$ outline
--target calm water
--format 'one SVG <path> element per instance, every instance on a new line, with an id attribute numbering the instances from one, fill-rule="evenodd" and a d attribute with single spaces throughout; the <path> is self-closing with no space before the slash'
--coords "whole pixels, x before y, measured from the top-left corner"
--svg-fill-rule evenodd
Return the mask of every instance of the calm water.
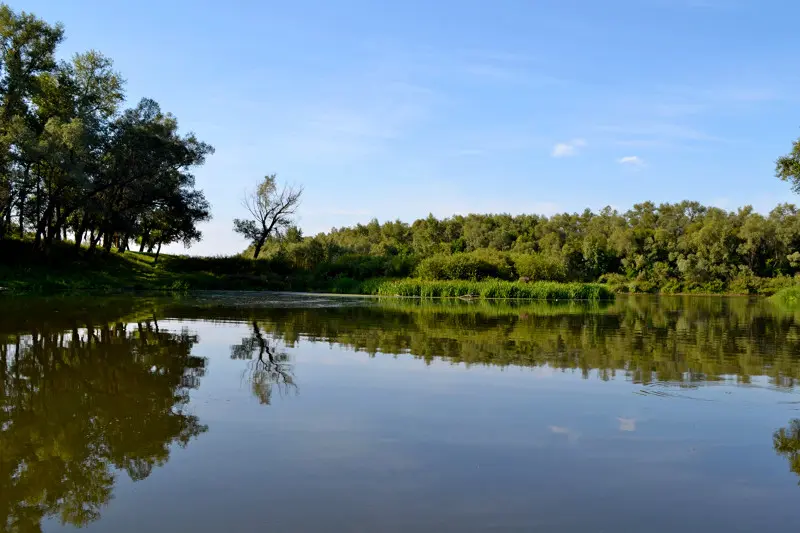
<path id="1" fill-rule="evenodd" d="M 347 531 L 681 532 L 786 531 L 796 526 L 800 491 L 800 319 L 761 300 L 710 298 L 629 298 L 605 306 L 528 304 L 520 306 L 455 303 L 428 304 L 241 294 L 173 299 L 134 298 L 30 300 L 0 300 L 0 526 L 5 531 L 62 531 L 84 526 L 90 532 Z"/>

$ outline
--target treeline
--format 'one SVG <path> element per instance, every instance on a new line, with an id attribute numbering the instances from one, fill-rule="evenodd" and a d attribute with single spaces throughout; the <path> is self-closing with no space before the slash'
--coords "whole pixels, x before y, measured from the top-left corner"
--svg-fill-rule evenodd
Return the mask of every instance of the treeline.
<path id="1" fill-rule="evenodd" d="M 201 238 L 196 223 L 210 219 L 210 207 L 202 192 L 195 189 L 191 168 L 201 164 L 214 149 L 191 134 L 180 135 L 176 118 L 162 111 L 156 101 L 144 99 L 131 109 L 121 110 L 125 97 L 123 80 L 110 59 L 95 50 L 76 55 L 68 61 L 56 60 L 57 47 L 64 37 L 63 26 L 49 24 L 24 11 L 19 13 L 0 3 L 0 241 L 14 237 L 32 238 L 39 249 L 46 250 L 55 242 L 73 238 L 76 246 L 127 249 L 131 242 L 137 242 L 140 250 L 157 250 L 165 243 L 180 241 L 188 244 Z"/>
<path id="2" fill-rule="evenodd" d="M 800 268 L 800 212 L 796 206 L 782 203 L 765 216 L 748 206 L 733 212 L 686 201 L 673 204 L 642 203 L 623 213 L 608 207 L 599 212 L 565 213 L 549 217 L 534 215 L 471 215 L 437 219 L 432 215 L 409 224 L 398 221 L 381 223 L 377 221 L 335 230 L 306 238 L 295 228 L 282 239 L 271 241 L 260 255 L 287 269 L 313 272 L 316 276 L 353 278 L 418 276 L 424 279 L 477 279 L 488 278 L 563 281 L 606 281 L 622 289 L 640 292 L 718 291 L 756 292 L 770 279 L 773 285 L 788 284 Z"/>

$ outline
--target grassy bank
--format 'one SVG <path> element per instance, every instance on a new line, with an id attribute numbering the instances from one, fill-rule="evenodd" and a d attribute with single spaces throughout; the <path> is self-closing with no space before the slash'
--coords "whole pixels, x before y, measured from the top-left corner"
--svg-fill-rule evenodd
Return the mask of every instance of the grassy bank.
<path id="1" fill-rule="evenodd" d="M 34 250 L 31 243 L 23 241 L 5 241 L 0 246 L 0 286 L 9 292 L 49 294 L 64 292 L 102 291 L 107 292 L 134 290 L 152 291 L 217 290 L 285 290 L 431 298 L 465 297 L 480 299 L 595 300 L 613 299 L 613 295 L 605 286 L 597 284 L 541 282 L 527 283 L 494 280 L 474 281 L 428 281 L 413 279 L 369 279 L 361 281 L 345 277 L 328 278 L 310 273 L 286 271 L 268 260 L 255 260 L 239 257 L 205 258 L 163 255 L 157 260 L 151 255 L 132 252 L 104 254 L 98 251 L 91 252 L 66 244 L 54 247 L 46 256 Z"/>
<path id="2" fill-rule="evenodd" d="M 399 276 L 395 273 L 352 268 L 346 272 L 335 269 L 298 270 L 290 268 L 285 261 L 265 259 L 255 260 L 240 256 L 226 257 L 197 257 L 162 255 L 156 260 L 152 254 L 91 251 L 68 244 L 56 245 L 47 255 L 35 250 L 29 241 L 10 240 L 0 242 L 0 286 L 10 292 L 47 294 L 93 291 L 112 292 L 121 291 L 252 290 L 319 292 L 426 298 L 440 297 L 445 298 L 560 300 L 605 300 L 613 298 L 613 293 L 773 294 L 787 288 L 791 291 L 775 298 L 791 299 L 792 290 L 800 292 L 800 286 L 795 278 L 788 276 L 750 280 L 747 286 L 724 286 L 719 284 L 698 286 L 676 285 L 659 286 L 649 283 L 626 280 L 619 276 L 610 276 L 601 283 L 524 282 L 487 279 L 480 281 L 446 280 L 426 280 Z"/>

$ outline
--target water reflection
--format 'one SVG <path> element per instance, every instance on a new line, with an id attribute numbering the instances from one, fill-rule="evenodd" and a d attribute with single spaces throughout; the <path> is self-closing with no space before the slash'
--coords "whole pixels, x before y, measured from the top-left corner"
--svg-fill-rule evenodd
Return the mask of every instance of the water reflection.
<path id="1" fill-rule="evenodd" d="M 800 419 L 792 419 L 787 427 L 779 428 L 773 435 L 773 446 L 778 455 L 783 456 L 789 463 L 790 470 L 800 477 Z"/>
<path id="2" fill-rule="evenodd" d="M 248 298 L 132 299 L 11 303 L 0 318 L 0 530 L 40 531 L 43 518 L 55 517 L 65 524 L 81 526 L 98 519 L 104 505 L 111 499 L 117 475 L 123 471 L 134 481 L 146 479 L 156 467 L 166 464 L 172 445 L 184 446 L 208 429 L 190 409 L 190 392 L 209 380 L 207 359 L 193 355 L 201 340 L 193 331 L 222 323 L 243 329 L 220 341 L 222 356 L 237 371 L 260 404 L 269 405 L 297 392 L 298 379 L 308 378 L 314 363 L 311 354 L 296 369 L 293 351 L 304 344 L 325 343 L 369 354 L 407 354 L 420 365 L 440 360 L 472 366 L 543 367 L 588 379 L 631 382 L 630 392 L 668 401 L 675 397 L 699 399 L 705 386 L 720 384 L 767 388 L 770 394 L 792 392 L 800 376 L 800 317 L 775 308 L 762 300 L 711 298 L 622 299 L 612 304 L 519 305 L 455 302 L 431 304 L 409 301 L 339 303 L 315 299 L 313 308 L 295 302 L 292 306 L 257 295 Z M 331 416 L 327 420 L 333 431 L 316 417 L 320 404 L 304 403 L 306 393 L 292 404 L 292 414 L 327 442 L 326 454 L 334 453 L 337 435 L 349 448 L 360 445 Z M 395 425 L 374 439 L 398 458 L 415 448 L 399 446 L 406 432 L 424 431 L 411 407 L 407 413 L 394 412 Z M 773 433 L 773 450 L 788 461 L 792 472 L 800 476 L 800 418 Z M 577 449 L 584 441 L 599 445 L 591 429 L 556 419 L 544 425 L 556 441 Z M 346 383 L 352 389 L 339 397 L 353 399 L 339 411 L 353 410 L 351 424 L 355 424 L 361 404 L 381 403 L 391 417 L 395 399 Z M 637 413 L 616 412 L 610 422 L 616 433 L 641 439 L 649 423 Z M 527 398 L 509 393 L 509 405 L 518 402 L 516 414 L 491 417 L 499 430 L 513 435 Z M 288 433 L 286 415 L 273 407 L 268 413 L 284 423 L 267 428 L 262 417 L 253 425 L 275 437 L 271 445 L 279 448 Z M 758 429 L 758 447 L 778 463 L 769 448 L 770 431 L 784 420 L 783 416 Z M 450 431 L 461 428 L 457 402 L 431 428 L 450 423 Z M 451 452 L 467 453 L 449 440 L 428 464 L 441 466 Z M 614 444 L 634 453 L 638 440 L 615 436 Z M 163 326 L 166 319 L 190 319 L 189 330 Z M 321 490 L 325 481 L 315 477 L 297 490 Z M 305 440 L 296 440 L 282 451 L 284 459 L 294 459 L 291 451 Z M 475 411 L 474 434 L 482 434 L 481 413 Z M 659 405 L 661 415 L 679 408 Z M 635 396 L 623 401 L 632 405 L 645 399 Z M 352 432 L 367 441 L 371 432 Z M 491 446 L 479 452 L 494 457 Z M 599 382 L 604 391 L 615 387 Z M 573 414 L 565 406 L 560 415 Z"/>
<path id="3" fill-rule="evenodd" d="M 68 330 L 50 329 L 43 320 L 28 330 L 0 334 L 0 524 L 4 531 L 40 531 L 43 518 L 54 515 L 64 524 L 83 526 L 98 518 L 101 509 L 111 498 L 117 472 L 122 470 L 135 481 L 148 477 L 154 468 L 169 460 L 171 444 L 185 446 L 195 437 L 208 430 L 196 417 L 187 412 L 188 389 L 198 387 L 206 362 L 190 353 L 198 338 L 185 332 L 176 333 L 160 330 L 157 321 L 150 320 L 131 323 L 80 323 L 74 320 Z"/>
<path id="4" fill-rule="evenodd" d="M 221 320 L 237 319 L 254 325 L 262 333 L 292 346 L 301 339 L 339 344 L 366 353 L 410 354 L 429 362 L 438 357 L 466 365 L 541 366 L 581 372 L 586 378 L 596 374 L 603 380 L 621 376 L 637 384 L 691 387 L 721 381 L 750 384 L 754 376 L 767 376 L 772 387 L 793 388 L 800 376 L 800 321 L 793 315 L 772 307 L 767 301 L 742 298 L 660 298 L 626 298 L 605 306 L 577 304 L 560 305 L 530 304 L 519 306 L 456 302 L 429 304 L 412 301 L 390 301 L 375 305 L 310 308 L 232 307 L 210 303 L 184 303 L 162 310 L 166 315 Z"/>
<path id="5" fill-rule="evenodd" d="M 246 378 L 250 385 L 253 393 L 259 400 L 261 404 L 267 405 L 271 403 L 272 392 L 274 387 L 282 397 L 292 390 L 297 390 L 290 357 L 286 351 L 281 351 L 277 342 L 273 339 L 266 337 L 256 321 L 252 321 L 250 325 L 252 331 L 249 337 L 242 339 L 241 343 L 231 347 L 231 359 L 249 360 L 248 368 L 245 372 Z"/>

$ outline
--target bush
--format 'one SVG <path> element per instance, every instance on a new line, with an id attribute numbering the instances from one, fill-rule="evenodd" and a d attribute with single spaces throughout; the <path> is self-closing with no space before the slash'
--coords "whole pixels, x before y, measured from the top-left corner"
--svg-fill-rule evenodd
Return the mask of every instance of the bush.
<path id="1" fill-rule="evenodd" d="M 529 254 L 515 254 L 513 257 L 514 268 L 519 276 L 528 278 L 533 281 L 566 281 L 567 277 L 567 271 L 565 263 L 561 257 L 542 254 L 540 253 L 533 253 Z"/>
<path id="2" fill-rule="evenodd" d="M 760 284 L 759 293 L 766 295 L 772 295 L 777 293 L 786 288 L 793 287 L 800 284 L 800 280 L 796 277 L 780 275 L 774 278 L 762 278 Z"/>
<path id="3" fill-rule="evenodd" d="M 487 278 L 493 278 L 510 280 L 516 275 L 507 254 L 485 250 L 467 253 L 458 253 L 450 255 L 442 254 L 434 255 L 420 262 L 416 270 L 418 277 L 427 280 L 481 280 Z"/>
<path id="4" fill-rule="evenodd" d="M 740 267 L 740 270 L 735 277 L 732 278 L 728 285 L 728 291 L 740 294 L 755 294 L 759 292 L 761 281 L 748 267 Z"/>
<path id="5" fill-rule="evenodd" d="M 353 254 L 338 257 L 335 261 L 323 263 L 317 266 L 314 272 L 315 276 L 321 279 L 333 279 L 343 277 L 358 280 L 387 277 L 407 277 L 413 269 L 414 263 L 413 259 L 402 257 L 381 257 Z"/>

